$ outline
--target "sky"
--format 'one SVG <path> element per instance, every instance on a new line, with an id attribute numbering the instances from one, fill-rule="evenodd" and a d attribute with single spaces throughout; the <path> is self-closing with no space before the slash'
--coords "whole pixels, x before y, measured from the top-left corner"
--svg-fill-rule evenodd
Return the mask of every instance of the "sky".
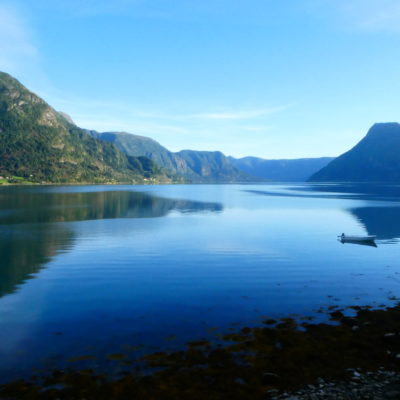
<path id="1" fill-rule="evenodd" d="M 400 0 L 95 0 L 0 0 L 0 70 L 11 74 L 55 108 L 70 115 L 78 126 L 99 131 L 124 131 L 153 138 L 172 151 L 186 149 L 219 151 L 236 157 L 255 156 L 269 159 L 336 156 L 350 149 L 364 136 L 373 123 L 400 121 Z"/>

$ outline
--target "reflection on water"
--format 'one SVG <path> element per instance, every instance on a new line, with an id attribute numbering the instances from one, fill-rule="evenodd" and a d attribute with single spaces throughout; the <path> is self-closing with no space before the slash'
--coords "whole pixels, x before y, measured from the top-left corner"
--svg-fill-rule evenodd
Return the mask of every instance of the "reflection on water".
<path id="1" fill-rule="evenodd" d="M 359 183 L 323 183 L 319 184 L 312 184 L 301 187 L 306 192 L 316 192 L 327 193 L 334 197 L 341 198 L 345 197 L 356 198 L 366 198 L 369 200 L 379 200 L 392 201 L 390 200 L 398 201 L 400 198 L 400 185 L 396 184 Z"/>
<path id="2" fill-rule="evenodd" d="M 54 226 L 28 226 L 21 229 L 0 226 L 0 297 L 15 291 L 18 285 L 30 278 L 36 273 L 57 253 L 67 248 L 72 241 L 74 236 L 73 232 L 64 227 Z"/>
<path id="3" fill-rule="evenodd" d="M 369 236 L 370 235 L 376 235 L 379 240 L 388 240 L 400 238 L 400 207 L 365 207 L 361 208 L 357 208 L 349 210 L 354 217 L 364 226 Z"/>
<path id="4" fill-rule="evenodd" d="M 100 364 L 109 353 L 119 353 L 127 346 L 143 345 L 147 349 L 179 347 L 185 340 L 200 339 L 217 328 L 223 334 L 235 323 L 258 324 L 266 316 L 275 318 L 293 313 L 309 315 L 321 307 L 387 303 L 389 297 L 398 292 L 400 271 L 397 244 L 387 245 L 378 239 L 378 247 L 340 245 L 336 236 L 343 232 L 355 235 L 375 234 L 380 239 L 393 241 L 400 236 L 400 209 L 398 188 L 339 185 L 175 185 L 142 187 L 140 193 L 130 191 L 131 187 L 103 187 L 89 186 L 46 188 L 0 188 L 0 381 L 10 374 L 17 377 L 40 366 L 66 368 L 67 358 L 92 354 Z M 165 342 L 172 334 L 177 340 Z"/>
<path id="5" fill-rule="evenodd" d="M 346 209 L 365 229 L 368 235 L 376 235 L 378 240 L 389 241 L 394 244 L 400 237 L 400 209 L 399 205 L 400 195 L 400 185 L 392 185 L 386 184 L 382 185 L 367 183 L 345 184 L 321 184 L 294 186 L 277 191 L 269 190 L 246 190 L 251 193 L 271 197 L 280 197 L 329 200 L 329 199 L 352 200 L 362 200 L 368 202 L 369 206 Z M 374 207 L 370 205 L 375 203 Z"/>
<path id="6" fill-rule="evenodd" d="M 246 192 L 254 194 L 267 196 L 270 197 L 291 197 L 311 199 L 330 199 L 328 198 L 337 199 L 337 198 L 344 199 L 356 199 L 360 198 L 360 194 L 346 193 L 333 193 L 325 194 L 322 189 L 321 192 L 317 194 L 310 194 L 308 191 L 311 189 L 309 188 L 303 192 L 303 188 L 301 188 L 301 192 L 297 192 L 298 188 L 290 188 L 289 190 L 281 191 L 259 190 L 246 190 Z"/>
<path id="7" fill-rule="evenodd" d="M 74 241 L 75 233 L 71 227 L 63 222 L 119 218 L 147 218 L 162 217 L 175 210 L 182 213 L 209 212 L 220 212 L 223 208 L 221 204 L 182 200 L 167 199 L 136 192 L 110 192 L 62 193 L 32 192 L 26 191 L 18 195 L 20 188 L 11 189 L 7 187 L 7 191 L 0 192 L 0 296 L 14 292 L 17 287 L 36 273 L 59 252 L 70 248 Z M 59 224 L 50 224 L 55 222 Z"/>
<path id="8" fill-rule="evenodd" d="M 400 198 L 400 185 L 394 184 L 384 184 L 359 183 L 355 184 L 320 184 L 305 186 L 306 191 L 329 193 L 332 197 L 343 198 L 349 198 L 366 200 L 370 202 L 376 201 L 381 202 L 391 202 L 389 203 L 380 203 L 375 206 L 360 207 L 348 209 L 355 219 L 360 222 L 365 229 L 368 235 L 376 235 L 379 241 L 389 241 L 394 244 L 399 237 L 400 239 L 400 207 L 397 205 Z"/>
<path id="9" fill-rule="evenodd" d="M 345 197 L 349 198 L 367 200 L 370 202 L 376 201 L 381 202 L 392 202 L 390 203 L 380 203 L 375 206 L 360 207 L 348 209 L 355 219 L 360 222 L 365 229 L 368 235 L 376 235 L 379 241 L 390 241 L 395 244 L 396 239 L 400 238 L 400 207 L 396 206 L 400 198 L 400 185 L 394 184 L 355 183 L 357 184 L 319 184 L 306 186 L 304 190 L 309 191 L 327 193 L 334 197 L 341 198 Z"/>
<path id="10" fill-rule="evenodd" d="M 247 190 L 247 192 L 261 195 L 283 197 L 288 197 L 324 199 L 336 199 L 361 200 L 365 199 L 371 201 L 375 200 L 386 201 L 399 201 L 400 197 L 400 185 L 382 185 L 367 183 L 341 184 L 337 183 L 323 184 L 312 184 L 293 186 L 282 188 L 280 187 L 278 191 L 274 190 L 261 190 L 257 189 Z M 274 189 L 273 185 L 270 189 Z"/>
<path id="11" fill-rule="evenodd" d="M 0 209 L 4 212 L 0 213 L 0 224 L 39 223 L 76 221 L 117 218 L 145 218 L 162 217 L 174 210 L 184 213 L 205 211 L 216 212 L 222 211 L 222 205 L 217 203 L 207 203 L 195 201 L 167 199 L 159 197 L 154 197 L 144 193 L 123 191 L 107 191 L 102 192 L 65 193 L 27 192 L 19 196 L 11 195 L 0 196 Z"/>

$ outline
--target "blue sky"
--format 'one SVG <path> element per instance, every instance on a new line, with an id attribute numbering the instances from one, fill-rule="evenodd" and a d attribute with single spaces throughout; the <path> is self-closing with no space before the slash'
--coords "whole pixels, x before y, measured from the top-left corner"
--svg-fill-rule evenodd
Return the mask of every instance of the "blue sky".
<path id="1" fill-rule="evenodd" d="M 267 158 L 286 158 L 336 156 L 347 150 L 359 141 L 374 122 L 400 121 L 399 95 L 400 87 L 400 2 L 396 0 L 83 0 L 22 0 L 0 1 L 0 69 L 13 75 L 57 109 L 68 113 L 79 126 L 102 131 L 125 131 L 151 137 L 173 151 L 184 149 L 217 150 L 237 157 L 251 155 Z"/>

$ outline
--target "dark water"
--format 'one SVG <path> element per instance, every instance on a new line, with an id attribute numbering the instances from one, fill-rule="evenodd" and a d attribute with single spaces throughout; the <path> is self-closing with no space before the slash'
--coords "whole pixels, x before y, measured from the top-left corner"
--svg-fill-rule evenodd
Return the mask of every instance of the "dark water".
<path id="1" fill-rule="evenodd" d="M 239 324 L 256 324 L 266 317 L 286 316 L 293 313 L 313 315 L 318 308 L 332 305 L 389 304 L 400 291 L 400 186 L 392 185 L 235 185 L 4 187 L 0 188 L 0 372 L 3 380 L 30 374 L 34 368 L 43 369 L 79 365 L 67 359 L 88 354 L 97 357 L 84 365 L 96 368 L 114 368 L 114 363 L 104 358 L 107 354 L 133 351 L 132 346 L 143 345 L 141 352 L 178 347 L 185 341 L 205 337 L 215 331 L 225 332 Z M 343 232 L 350 234 L 376 234 L 378 248 L 341 243 L 335 238 Z"/>

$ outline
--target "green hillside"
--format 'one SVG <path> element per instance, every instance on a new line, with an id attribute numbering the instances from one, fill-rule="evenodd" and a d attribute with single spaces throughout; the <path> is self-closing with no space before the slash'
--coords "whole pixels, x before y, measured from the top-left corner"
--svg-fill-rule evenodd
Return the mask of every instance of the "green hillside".
<path id="1" fill-rule="evenodd" d="M 143 179 L 161 179 L 162 175 L 160 168 L 148 158 L 128 156 L 120 151 L 113 145 L 93 138 L 84 131 L 68 121 L 63 115 L 57 112 L 44 101 L 33 93 L 28 90 L 15 79 L 6 73 L 0 72 L 0 177 L 14 176 L 21 177 L 33 182 L 49 182 L 53 183 L 64 182 L 81 182 L 102 183 L 125 182 L 134 183 L 143 182 Z"/>
<path id="2" fill-rule="evenodd" d="M 260 179 L 249 175 L 245 172 L 239 171 L 228 159 L 224 154 L 220 152 L 184 150 L 176 153 L 170 151 L 154 140 L 150 138 L 123 132 L 107 132 L 101 133 L 94 131 L 86 131 L 93 137 L 112 143 L 119 149 L 128 155 L 133 156 L 145 156 L 149 158 L 158 165 L 168 171 L 177 180 L 198 183 L 216 183 L 243 182 L 255 181 Z"/>
<path id="3" fill-rule="evenodd" d="M 150 138 L 123 132 L 105 132 L 101 133 L 93 130 L 87 130 L 86 132 L 93 137 L 100 140 L 114 144 L 117 148 L 129 156 L 138 157 L 146 157 L 152 160 L 157 165 L 168 171 L 170 176 L 174 178 L 175 181 L 185 181 L 184 177 L 186 170 L 183 162 L 176 154 L 171 152 L 156 141 Z"/>
<path id="4" fill-rule="evenodd" d="M 218 183 L 248 182 L 257 180 L 257 179 L 239 170 L 231 164 L 225 155 L 218 151 L 203 151 L 184 150 L 175 154 L 178 156 L 184 161 L 186 168 L 186 176 L 190 179 L 196 182 L 203 183 L 211 182 Z"/>

